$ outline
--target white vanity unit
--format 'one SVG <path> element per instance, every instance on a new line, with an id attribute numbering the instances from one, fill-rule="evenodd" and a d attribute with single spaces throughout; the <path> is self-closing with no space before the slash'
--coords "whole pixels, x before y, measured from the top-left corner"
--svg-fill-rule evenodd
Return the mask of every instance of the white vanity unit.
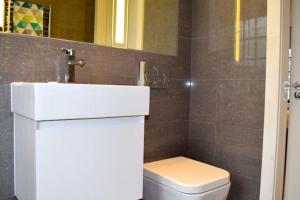
<path id="1" fill-rule="evenodd" d="M 150 91 L 148 87 L 130 86 L 96 85 L 45 83 L 12 83 L 11 87 L 12 97 L 11 107 L 14 114 L 15 178 L 15 194 L 19 200 L 136 200 L 142 198 L 143 167 L 144 123 L 144 116 L 149 114 L 149 101 Z"/>

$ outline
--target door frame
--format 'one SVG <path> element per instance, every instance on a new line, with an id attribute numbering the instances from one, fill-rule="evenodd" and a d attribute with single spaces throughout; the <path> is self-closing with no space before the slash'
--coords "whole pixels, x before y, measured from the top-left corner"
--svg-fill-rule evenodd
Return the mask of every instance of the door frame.
<path id="1" fill-rule="evenodd" d="M 267 0 L 267 48 L 266 71 L 265 102 L 264 133 L 263 138 L 262 172 L 261 173 L 260 200 L 282 200 L 283 195 L 286 143 L 287 113 L 287 101 L 283 98 L 285 94 L 284 89 L 284 81 L 287 81 L 288 77 L 288 53 L 290 37 L 290 6 L 291 0 Z"/>

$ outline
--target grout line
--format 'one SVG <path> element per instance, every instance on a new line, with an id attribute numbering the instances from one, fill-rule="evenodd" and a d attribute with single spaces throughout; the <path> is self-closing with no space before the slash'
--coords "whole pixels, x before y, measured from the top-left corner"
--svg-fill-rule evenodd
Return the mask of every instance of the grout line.
<path id="1" fill-rule="evenodd" d="M 196 78 L 191 78 L 191 80 L 206 81 L 266 81 L 266 79 L 212 79 Z"/>
<path id="2" fill-rule="evenodd" d="M 213 163 L 216 164 L 216 149 L 217 133 L 217 129 L 218 121 L 217 123 L 218 107 L 218 79 L 215 83 L 215 101 L 216 99 L 215 106 L 215 117 L 214 122 L 215 120 L 214 129 L 214 137 L 213 152 Z"/>

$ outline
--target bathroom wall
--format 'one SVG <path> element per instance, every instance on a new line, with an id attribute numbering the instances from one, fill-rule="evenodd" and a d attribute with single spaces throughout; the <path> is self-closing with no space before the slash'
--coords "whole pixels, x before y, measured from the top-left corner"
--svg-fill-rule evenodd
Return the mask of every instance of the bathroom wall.
<path id="1" fill-rule="evenodd" d="M 151 103 L 150 118 L 146 121 L 145 142 L 145 162 L 180 155 L 188 155 L 192 158 L 218 166 L 228 170 L 231 174 L 232 187 L 229 200 L 258 200 L 260 180 L 263 122 L 265 69 L 266 27 L 266 0 L 241 1 L 241 32 L 237 35 L 235 30 L 236 12 L 236 0 L 180 0 L 179 13 L 179 25 L 178 56 L 165 56 L 131 50 L 116 49 L 83 43 L 23 36 L 0 34 L 0 200 L 6 200 L 13 195 L 13 122 L 10 110 L 10 98 L 9 83 L 13 81 L 57 81 L 60 69 L 64 62 L 64 56 L 60 51 L 61 47 L 73 48 L 77 50 L 78 58 L 83 58 L 87 60 L 86 68 L 77 68 L 77 82 L 82 83 L 135 85 L 139 61 L 144 60 L 170 67 L 171 82 L 168 89 L 151 89 Z M 185 84 L 191 77 L 193 85 L 190 92 Z M 239 55 L 239 59 L 234 55 Z"/>
<path id="2" fill-rule="evenodd" d="M 263 130 L 264 107 L 265 64 L 266 53 L 266 18 L 267 12 L 266 8 L 267 0 L 261 0 L 241 1 L 241 11 L 237 12 L 236 0 L 192 0 L 192 6 L 193 10 L 192 23 L 191 77 L 193 85 L 191 90 L 190 103 L 190 121 L 188 155 L 195 159 L 209 163 L 228 170 L 231 174 L 232 187 L 229 196 L 229 200 L 259 200 L 259 195 Z M 241 31 L 236 33 L 236 21 L 240 23 Z M 240 21 L 236 18 L 240 12 Z"/>
<path id="3" fill-rule="evenodd" d="M 87 64 L 85 68 L 78 68 L 76 74 L 78 83 L 109 84 L 115 84 L 136 85 L 139 61 L 143 60 L 149 61 L 170 67 L 170 83 L 168 89 L 155 89 L 151 90 L 151 103 L 150 118 L 146 121 L 145 142 L 145 161 L 150 161 L 185 154 L 187 149 L 187 139 L 189 111 L 189 88 L 185 86 L 186 80 L 190 79 L 190 44 L 191 22 L 191 0 L 180 0 L 179 10 L 179 23 L 178 56 L 166 56 L 130 50 L 117 49 L 99 46 L 91 44 L 58 40 L 15 35 L 0 34 L 0 200 L 5 200 L 13 195 L 13 120 L 10 111 L 10 93 L 9 84 L 14 81 L 33 81 L 38 82 L 53 81 L 57 80 L 60 69 L 63 65 L 65 57 L 60 51 L 60 47 L 72 48 L 76 49 L 78 58 L 83 58 L 87 60 Z"/>

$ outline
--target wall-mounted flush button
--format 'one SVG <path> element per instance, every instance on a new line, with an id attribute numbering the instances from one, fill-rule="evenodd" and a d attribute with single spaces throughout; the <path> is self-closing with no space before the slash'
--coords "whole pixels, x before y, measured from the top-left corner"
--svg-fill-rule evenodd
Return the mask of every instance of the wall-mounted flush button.
<path id="1" fill-rule="evenodd" d="M 170 67 L 161 65 L 143 61 L 141 61 L 140 64 L 138 81 L 138 85 L 143 86 L 150 86 L 151 88 L 166 89 L 169 87 L 170 78 L 169 77 L 169 68 Z"/>

